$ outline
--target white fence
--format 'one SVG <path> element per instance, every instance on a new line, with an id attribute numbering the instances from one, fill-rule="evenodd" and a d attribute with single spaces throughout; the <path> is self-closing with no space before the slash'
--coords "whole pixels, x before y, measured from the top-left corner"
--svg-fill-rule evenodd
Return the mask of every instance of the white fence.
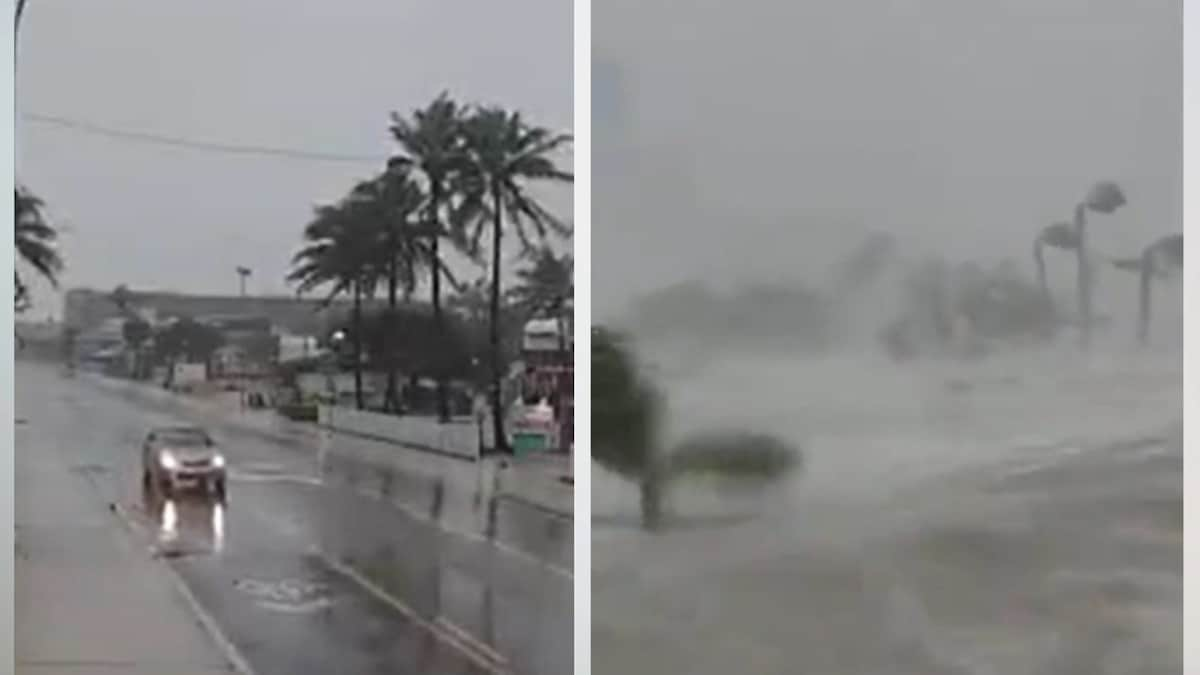
<path id="1" fill-rule="evenodd" d="M 363 411 L 341 406 L 320 405 L 319 410 L 319 424 L 335 432 L 340 432 L 438 453 L 472 459 L 478 458 L 481 442 L 489 445 L 491 433 L 485 428 L 481 437 L 479 426 L 472 420 L 457 419 L 441 424 L 436 418 L 425 416 L 395 416 Z"/>

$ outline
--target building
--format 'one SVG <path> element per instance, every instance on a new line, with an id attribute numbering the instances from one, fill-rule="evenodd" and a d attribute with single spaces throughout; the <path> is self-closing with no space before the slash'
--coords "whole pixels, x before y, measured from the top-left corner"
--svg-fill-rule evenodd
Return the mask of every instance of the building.
<path id="1" fill-rule="evenodd" d="M 348 312 L 348 302 L 332 302 L 327 310 L 320 300 L 285 296 L 247 296 L 195 295 L 178 293 L 129 290 L 127 297 L 128 305 L 141 313 L 149 311 L 161 318 L 190 317 L 198 320 L 202 317 L 254 317 L 266 319 L 271 325 L 290 333 L 300 335 L 322 335 L 333 321 Z M 64 323 L 81 332 L 89 330 L 107 319 L 126 316 L 112 299 L 112 292 L 80 288 L 67 291 L 64 297 Z"/>

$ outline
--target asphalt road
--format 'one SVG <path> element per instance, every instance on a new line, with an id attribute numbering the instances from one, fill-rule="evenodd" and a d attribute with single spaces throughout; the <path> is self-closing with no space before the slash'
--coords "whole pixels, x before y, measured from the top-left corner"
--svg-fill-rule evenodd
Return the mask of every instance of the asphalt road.
<path id="1" fill-rule="evenodd" d="M 197 497 L 163 503 L 141 494 L 138 446 L 150 426 L 181 422 L 179 417 L 96 391 L 49 368 L 18 363 L 17 412 L 33 433 L 26 436 L 65 455 L 146 540 L 149 555 L 162 556 L 179 574 L 199 602 L 258 675 L 361 673 L 466 674 L 510 671 L 530 675 L 569 673 L 573 663 L 571 577 L 553 572 L 535 558 L 446 531 L 359 488 L 355 481 L 323 475 L 312 457 L 259 436 L 216 432 L 230 464 L 229 502 L 224 508 Z"/>

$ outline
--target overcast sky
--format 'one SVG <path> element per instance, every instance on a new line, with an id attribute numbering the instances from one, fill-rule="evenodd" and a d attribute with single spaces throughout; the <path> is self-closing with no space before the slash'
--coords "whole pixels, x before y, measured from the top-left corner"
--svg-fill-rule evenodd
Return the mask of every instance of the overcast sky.
<path id="1" fill-rule="evenodd" d="M 568 0 L 341 0 L 336 2 L 305 0 L 104 0 L 31 0 L 22 25 L 17 102 L 19 111 L 74 118 L 109 127 L 226 143 L 286 147 L 360 155 L 386 155 L 393 150 L 387 131 L 390 110 L 410 111 L 446 88 L 462 100 L 501 104 L 522 110 L 536 123 L 567 132 L 572 124 L 572 3 Z M 314 202 L 334 199 L 379 168 L 373 163 L 332 163 L 210 154 L 138 144 L 18 122 L 18 177 L 47 200 L 56 223 L 65 224 L 66 285 L 146 287 L 236 293 L 235 265 L 253 267 L 252 292 L 282 292 L 288 262 Z M 563 218 L 571 219 L 569 190 L 550 196 Z"/>
<path id="2" fill-rule="evenodd" d="M 1093 217 L 1093 242 L 1106 252 L 1134 252 L 1159 235 L 1181 229 L 1181 0 L 890 0 L 690 0 L 607 0 L 594 3 L 593 41 L 596 65 L 593 200 L 593 302 L 600 316 L 622 305 L 631 293 L 687 278 L 702 277 L 718 282 L 765 277 L 813 279 L 826 262 L 869 229 L 891 230 L 916 244 L 983 259 L 1013 257 L 1028 266 L 1031 237 L 1039 227 L 1068 217 L 1092 180 L 1115 179 L 1125 188 L 1131 204 L 1113 217 Z"/>

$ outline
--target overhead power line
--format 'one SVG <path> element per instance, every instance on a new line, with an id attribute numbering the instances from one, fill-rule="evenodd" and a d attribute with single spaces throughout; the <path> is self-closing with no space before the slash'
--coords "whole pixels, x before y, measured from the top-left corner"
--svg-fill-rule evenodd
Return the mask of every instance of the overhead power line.
<path id="1" fill-rule="evenodd" d="M 121 140 L 154 145 L 167 146 L 212 153 L 271 157 L 297 160 L 380 164 L 390 158 L 385 155 L 365 155 L 333 153 L 292 148 L 261 146 L 197 140 L 173 136 L 113 128 L 85 121 L 50 115 L 34 113 L 22 113 L 22 119 L 33 123 Z"/>

